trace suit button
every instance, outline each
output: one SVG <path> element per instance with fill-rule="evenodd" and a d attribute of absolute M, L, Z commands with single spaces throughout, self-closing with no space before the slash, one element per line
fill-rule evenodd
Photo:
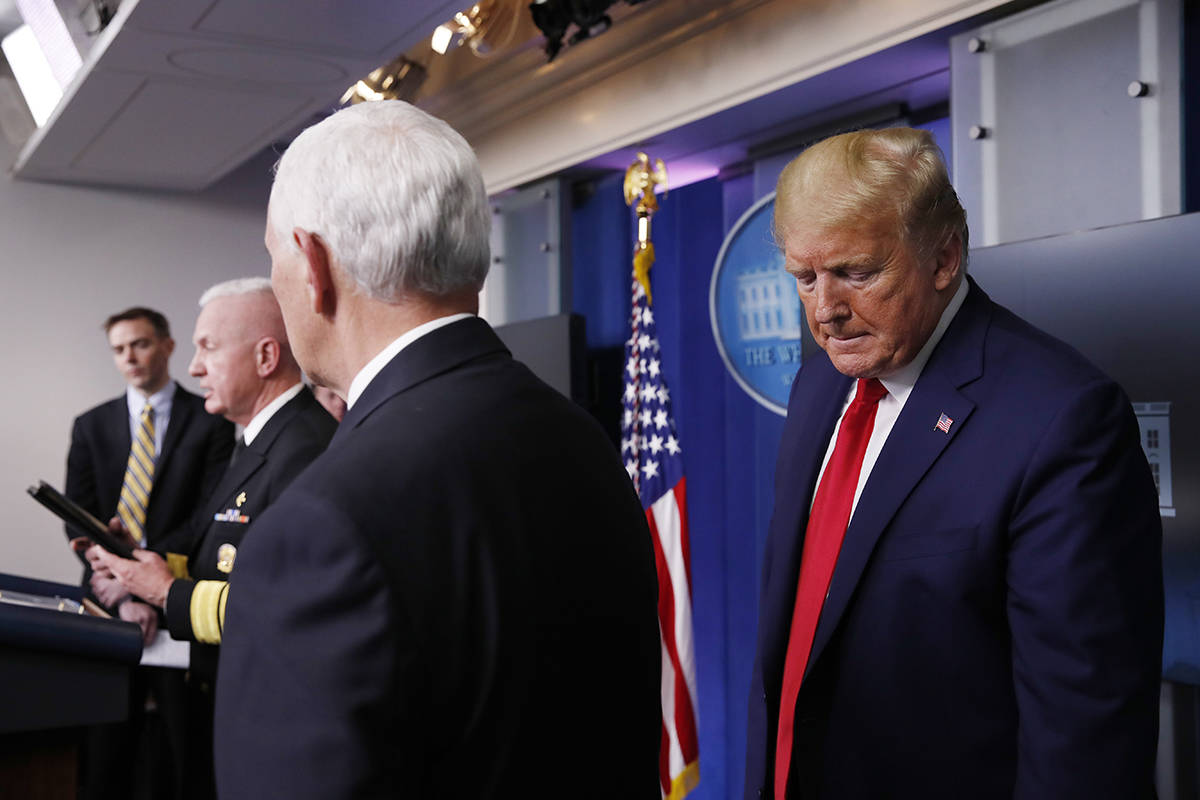
<path fill-rule="evenodd" d="M 764 690 L 762 693 L 762 699 L 764 702 L 767 701 L 768 697 L 767 693 Z"/>
<path fill-rule="evenodd" d="M 759 798 L 763 798 L 765 796 L 764 789 L 760 787 L 757 791 L 757 795 Z"/>

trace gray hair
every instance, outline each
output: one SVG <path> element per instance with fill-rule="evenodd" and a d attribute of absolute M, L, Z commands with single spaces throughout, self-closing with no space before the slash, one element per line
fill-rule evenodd
<path fill-rule="evenodd" d="M 245 277 L 226 281 L 213 285 L 200 296 L 199 305 L 202 308 L 215 299 L 223 297 L 236 296 L 261 292 L 272 293 L 272 288 L 270 280 L 264 277 Z"/>
<path fill-rule="evenodd" d="M 482 287 L 490 262 L 489 239 L 491 215 L 478 161 L 466 140 L 446 123 L 400 100 L 361 103 L 344 109 L 300 133 L 279 161 L 269 203 L 269 222 L 279 240 L 297 247 L 291 232 L 298 227 L 320 237 L 336 261 L 364 292 L 376 299 L 394 303 L 410 291 L 439 297 Z"/>

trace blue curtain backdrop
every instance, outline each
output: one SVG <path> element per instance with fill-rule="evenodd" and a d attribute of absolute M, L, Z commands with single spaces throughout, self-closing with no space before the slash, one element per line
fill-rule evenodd
<path fill-rule="evenodd" d="M 745 739 L 746 702 L 754 651 L 758 582 L 763 541 L 771 509 L 774 462 L 784 419 L 756 404 L 728 375 L 715 345 L 709 321 L 709 287 L 713 266 L 727 231 L 756 200 L 756 176 L 749 174 L 722 182 L 714 178 L 669 192 L 652 224 L 657 263 L 650 274 L 665 371 L 671 390 L 687 473 L 693 586 L 693 612 L 697 670 L 701 781 L 691 798 L 717 800 L 741 796 Z M 586 316 L 588 348 L 599 364 L 610 366 L 627 337 L 634 224 L 622 197 L 622 176 L 615 174 L 579 188 L 572 214 L 573 310 Z M 597 381 L 611 397 L 594 398 L 615 417 L 619 402 L 619 374 Z"/>

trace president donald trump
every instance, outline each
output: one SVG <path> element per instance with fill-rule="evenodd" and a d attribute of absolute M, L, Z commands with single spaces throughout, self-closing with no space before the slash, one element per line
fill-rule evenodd
<path fill-rule="evenodd" d="M 843 134 L 811 146 L 785 169 L 778 182 L 774 230 L 804 307 L 809 331 L 824 352 L 805 363 L 794 383 L 777 466 L 775 504 L 766 550 L 748 732 L 747 798 L 1134 798 L 1152 796 L 1162 629 L 1161 534 L 1155 491 L 1130 405 L 1121 389 L 1076 352 L 995 304 L 966 274 L 967 225 L 939 151 L 927 131 L 889 129 Z"/>

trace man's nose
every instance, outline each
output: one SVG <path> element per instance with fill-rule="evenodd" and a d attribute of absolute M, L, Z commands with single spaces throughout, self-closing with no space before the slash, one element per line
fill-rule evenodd
<path fill-rule="evenodd" d="M 818 276 L 814 289 L 815 319 L 820 324 L 829 324 L 849 316 L 849 307 L 846 301 L 844 292 L 838 281 L 828 276 Z"/>
<path fill-rule="evenodd" d="M 189 375 L 196 377 L 201 377 L 204 373 L 204 369 L 198 352 L 190 362 L 188 368 Z"/>

